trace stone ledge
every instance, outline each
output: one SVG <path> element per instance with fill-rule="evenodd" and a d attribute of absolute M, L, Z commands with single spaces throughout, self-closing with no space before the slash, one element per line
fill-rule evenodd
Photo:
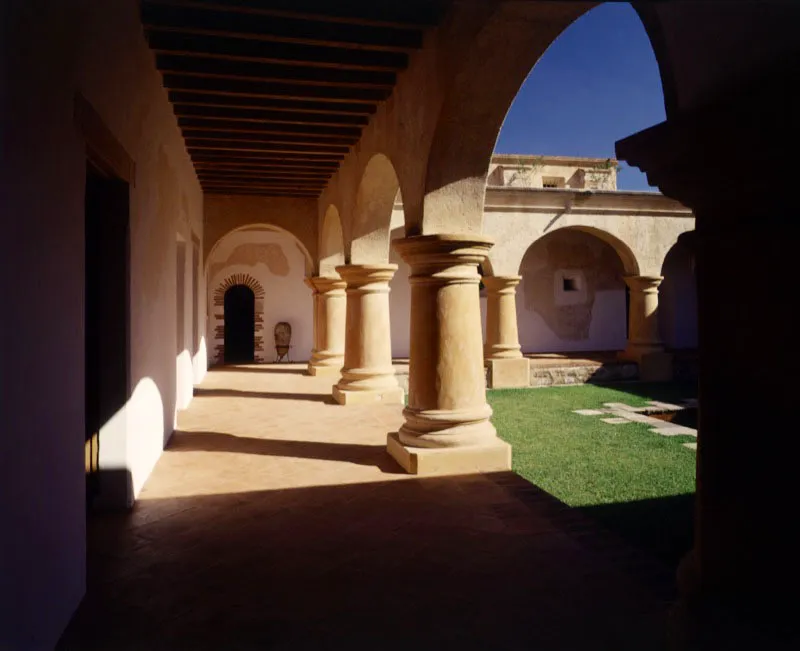
<path fill-rule="evenodd" d="M 387 451 L 409 474 L 429 476 L 436 475 L 451 475 L 482 473 L 511 470 L 511 446 L 500 439 L 489 445 L 481 446 L 442 448 L 414 448 L 406 446 L 400 442 L 397 432 L 391 432 L 387 438 Z"/>

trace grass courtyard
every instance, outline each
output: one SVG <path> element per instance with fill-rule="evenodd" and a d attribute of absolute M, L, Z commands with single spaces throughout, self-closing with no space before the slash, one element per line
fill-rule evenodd
<path fill-rule="evenodd" d="M 573 412 L 579 409 L 601 409 L 604 403 L 617 402 L 633 406 L 644 406 L 648 400 L 675 402 L 697 396 L 694 385 L 673 383 L 640 384 L 610 386 L 584 385 L 565 387 L 488 391 L 488 399 L 494 410 L 493 421 L 501 437 L 513 446 L 513 470 L 568 505 L 581 510 L 633 544 L 649 551 L 671 564 L 676 564 L 691 546 L 693 501 L 695 486 L 695 452 L 682 445 L 695 439 L 688 436 L 664 436 L 649 431 L 652 425 L 634 422 L 617 425 L 601 422 L 602 416 L 584 416 Z"/>

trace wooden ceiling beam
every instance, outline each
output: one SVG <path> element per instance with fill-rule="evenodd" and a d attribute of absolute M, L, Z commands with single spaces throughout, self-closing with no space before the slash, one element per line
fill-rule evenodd
<path fill-rule="evenodd" d="M 318 194 L 324 189 L 324 185 L 316 187 L 298 185 L 289 183 L 281 184 L 237 182 L 224 180 L 218 181 L 203 180 L 200 185 L 204 188 L 221 187 L 260 190 L 283 190 L 314 193 Z"/>
<path fill-rule="evenodd" d="M 345 127 L 352 126 L 362 127 L 367 125 L 369 121 L 368 117 L 355 115 L 329 115 L 322 113 L 306 113 L 298 111 L 282 111 L 241 108 L 197 107 L 179 105 L 174 107 L 175 115 L 179 118 L 202 118 L 206 120 L 220 120 L 261 123 L 287 124 L 326 126 L 330 127 L 335 126 Z"/>
<path fill-rule="evenodd" d="M 378 27 L 412 28 L 417 29 L 437 26 L 447 4 L 447 0 L 405 0 L 401 2 L 370 2 L 355 3 L 351 0 L 347 2 L 332 2 L 328 0 L 268 0 L 228 0 L 224 3 L 219 0 L 144 0 L 152 4 L 166 4 L 206 8 L 210 10 L 292 18 L 304 18 L 319 21 Z"/>
<path fill-rule="evenodd" d="M 390 94 L 390 89 L 378 88 L 353 88 L 349 87 L 253 81 L 249 80 L 208 77 L 163 73 L 163 86 L 170 91 L 198 91 L 209 94 L 235 95 L 283 100 L 293 100 L 314 102 L 322 100 L 331 102 L 376 104 L 386 100 Z"/>
<path fill-rule="evenodd" d="M 275 143 L 216 141 L 207 141 L 197 138 L 186 138 L 185 143 L 188 151 L 214 151 L 257 152 L 283 154 L 296 154 L 310 157 L 311 160 L 341 160 L 349 151 L 348 147 L 323 146 L 319 145 L 298 145 Z"/>
<path fill-rule="evenodd" d="M 277 197 L 303 199 L 315 199 L 319 197 L 319 193 L 302 193 L 267 191 L 256 191 L 241 189 L 210 188 L 204 190 L 204 194 L 216 195 L 241 196 L 258 196 Z"/>
<path fill-rule="evenodd" d="M 202 7 L 186 4 L 163 4 L 144 2 L 141 7 L 142 23 L 147 31 L 165 31 L 192 34 L 302 44 L 313 46 L 334 47 L 386 51 L 405 51 L 422 47 L 423 30 L 412 28 L 382 27 L 329 22 L 311 19 L 306 15 L 300 14 L 291 17 L 250 13 L 231 12 L 228 7 Z"/>
<path fill-rule="evenodd" d="M 289 137 L 304 137 L 313 138 L 325 141 L 343 141 L 354 142 L 358 140 L 361 134 L 361 129 L 357 127 L 330 125 L 317 125 L 264 122 L 243 122 L 234 120 L 216 119 L 207 119 L 203 117 L 180 117 L 178 121 L 179 125 L 184 132 L 222 132 L 236 134 L 271 134 Z"/>
<path fill-rule="evenodd" d="M 185 138 L 198 139 L 209 141 L 260 142 L 290 144 L 332 146 L 349 148 L 357 142 L 358 138 L 340 138 L 329 136 L 286 134 L 266 132 L 240 132 L 223 130 L 217 131 L 183 127 L 183 134 Z"/>
<path fill-rule="evenodd" d="M 401 52 L 384 52 L 313 46 L 289 43 L 276 43 L 247 39 L 216 37 L 170 32 L 151 31 L 146 35 L 151 49 L 158 54 L 222 59 L 228 61 L 276 64 L 340 70 L 388 72 L 397 72 L 406 68 L 408 64 L 408 55 Z"/>
<path fill-rule="evenodd" d="M 252 167 L 279 167 L 289 169 L 296 169 L 300 168 L 317 170 L 336 171 L 339 165 L 338 161 L 312 161 L 305 159 L 288 158 L 276 155 L 262 154 L 255 154 L 248 152 L 215 152 L 189 152 L 194 164 L 215 164 L 236 165 Z"/>
<path fill-rule="evenodd" d="M 374 114 L 377 105 L 366 103 L 325 102 L 289 100 L 265 97 L 229 94 L 216 94 L 199 91 L 169 91 L 169 99 L 173 105 L 200 106 L 223 108 L 240 108 L 251 109 L 297 111 L 333 114 L 350 114 L 368 116 Z"/>
<path fill-rule="evenodd" d="M 345 69 L 331 69 L 245 61 L 233 61 L 215 58 L 178 56 L 161 54 L 156 57 L 156 65 L 163 74 L 189 75 L 204 78 L 218 78 L 235 80 L 254 81 L 259 83 L 272 82 L 331 87 L 392 90 L 397 77 L 394 72 L 349 70 Z"/>

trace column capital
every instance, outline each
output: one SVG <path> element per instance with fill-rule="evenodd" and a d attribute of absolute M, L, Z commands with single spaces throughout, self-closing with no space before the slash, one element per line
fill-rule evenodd
<path fill-rule="evenodd" d="M 796 127 L 798 105 L 792 84 L 786 81 L 795 77 L 798 63 L 796 59 L 773 65 L 768 74 L 720 95 L 700 108 L 684 111 L 661 123 L 616 142 L 617 157 L 647 174 L 648 180 L 666 195 L 680 201 L 698 213 L 720 213 L 729 228 L 738 224 L 750 226 L 753 218 L 778 220 L 787 218 L 785 210 L 774 211 L 785 205 L 784 192 L 776 188 L 778 170 L 789 170 L 795 167 L 795 149 L 786 145 Z M 758 165 L 759 161 L 769 161 L 769 173 Z"/>
<path fill-rule="evenodd" d="M 387 264 L 350 264 L 337 266 L 335 269 L 345 283 L 348 291 L 354 290 L 363 291 L 388 291 L 388 282 L 391 281 L 395 273 L 398 268 L 397 264 Z"/>
<path fill-rule="evenodd" d="M 434 234 L 428 235 L 416 236 L 395 240 L 393 246 L 407 264 L 412 268 L 410 283 L 480 283 L 480 277 L 477 271 L 477 265 L 484 261 L 494 241 L 486 236 L 475 234 Z"/>
<path fill-rule="evenodd" d="M 305 277 L 304 282 L 313 289 L 315 293 L 328 293 L 337 290 L 344 290 L 346 287 L 346 283 L 344 279 L 324 276 L 318 276 L 314 277 Z"/>
<path fill-rule="evenodd" d="M 500 294 L 515 293 L 517 287 L 521 281 L 522 277 L 518 275 L 502 276 L 496 276 L 483 276 L 482 280 L 488 292 L 492 294 Z"/>
<path fill-rule="evenodd" d="M 653 275 L 651 276 L 623 276 L 623 280 L 632 291 L 636 291 L 644 293 L 656 293 L 664 277 Z"/>

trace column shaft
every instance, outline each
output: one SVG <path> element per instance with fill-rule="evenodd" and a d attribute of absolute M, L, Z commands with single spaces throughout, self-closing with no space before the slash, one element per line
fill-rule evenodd
<path fill-rule="evenodd" d="M 380 401 L 402 403 L 404 393 L 398 384 L 392 363 L 389 304 L 389 283 L 397 268 L 394 264 L 340 265 L 336 270 L 347 284 L 345 353 L 341 379 L 333 390 L 334 398 L 341 404 Z"/>
<path fill-rule="evenodd" d="M 346 302 L 345 288 L 347 284 L 340 278 L 316 277 L 307 280 L 308 284 L 314 288 L 315 311 L 314 348 L 308 367 L 309 375 L 338 375 L 344 361 L 345 322 Z"/>
<path fill-rule="evenodd" d="M 499 440 L 490 419 L 492 411 L 485 399 L 485 373 L 483 361 L 477 265 L 483 260 L 492 243 L 482 236 L 430 235 L 396 240 L 395 247 L 411 268 L 411 339 L 408 407 L 404 410 L 405 422 L 398 433 L 389 435 L 388 450 L 409 473 L 434 474 L 501 470 L 510 468 L 510 446 Z"/>
<path fill-rule="evenodd" d="M 488 385 L 493 388 L 526 387 L 530 385 L 530 363 L 522 355 L 519 342 L 516 306 L 516 289 L 521 279 L 521 276 L 484 276 L 483 281 L 487 290 L 486 339 L 484 346 L 485 362 L 488 370 L 487 377 Z"/>

